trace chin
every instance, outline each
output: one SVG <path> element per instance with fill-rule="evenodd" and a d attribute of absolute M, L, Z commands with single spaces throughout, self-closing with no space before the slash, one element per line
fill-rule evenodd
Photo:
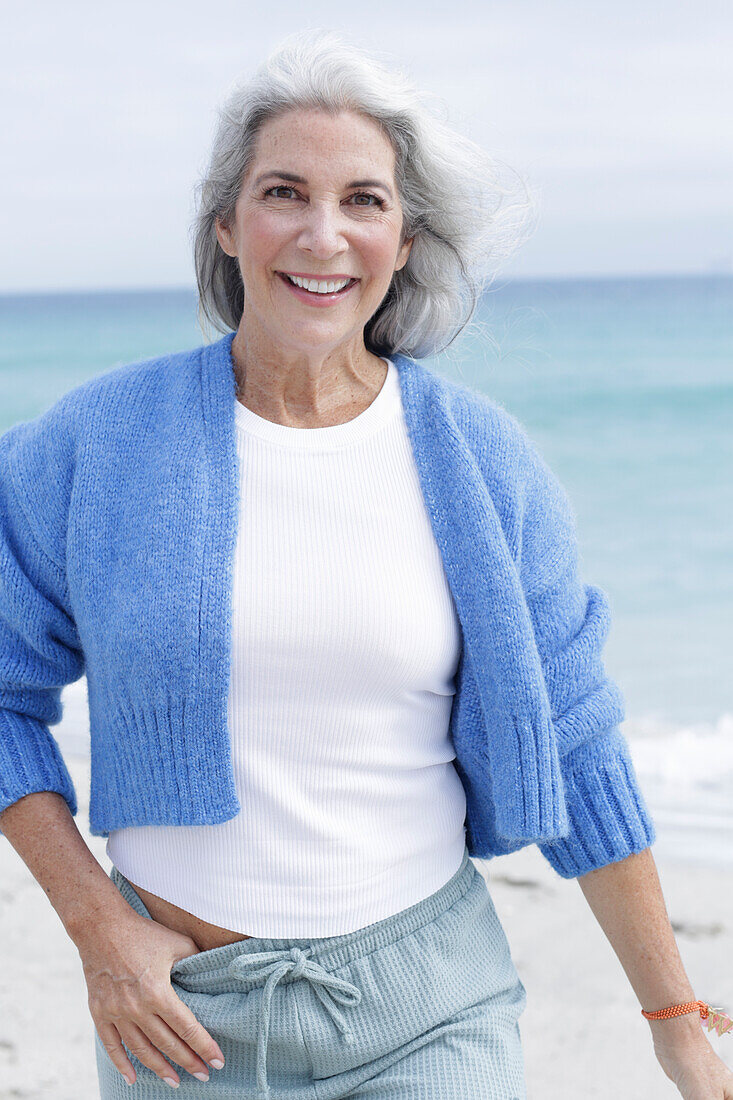
<path fill-rule="evenodd" d="M 328 330 L 326 326 L 311 332 L 302 325 L 290 329 L 287 336 L 287 344 L 297 350 L 315 352 L 320 350 L 329 351 L 352 340 L 355 335 L 352 329 L 339 331 L 335 329 Z M 280 333 L 281 341 L 283 333 L 281 328 Z"/>

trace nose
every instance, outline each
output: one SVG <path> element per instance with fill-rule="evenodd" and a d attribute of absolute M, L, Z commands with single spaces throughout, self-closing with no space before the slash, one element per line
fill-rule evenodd
<path fill-rule="evenodd" d="M 311 203 L 304 213 L 304 223 L 298 236 L 298 245 L 301 249 L 321 258 L 328 259 L 347 250 L 348 244 L 343 235 L 342 212 L 328 203 Z"/>

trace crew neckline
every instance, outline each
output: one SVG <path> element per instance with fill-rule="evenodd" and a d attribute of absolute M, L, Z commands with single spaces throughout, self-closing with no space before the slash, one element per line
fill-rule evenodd
<path fill-rule="evenodd" d="M 367 408 L 350 420 L 343 423 L 315 428 L 303 428 L 279 424 L 260 416 L 241 403 L 235 396 L 235 421 L 238 429 L 248 435 L 285 446 L 305 449 L 341 446 L 364 438 L 382 426 L 393 414 L 399 406 L 399 384 L 397 368 L 391 359 L 379 356 L 387 365 L 387 373 L 379 391 Z"/>

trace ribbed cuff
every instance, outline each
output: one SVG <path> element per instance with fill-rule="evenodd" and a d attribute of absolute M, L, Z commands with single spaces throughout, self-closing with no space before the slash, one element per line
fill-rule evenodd
<path fill-rule="evenodd" d="M 656 840 L 655 826 L 640 788 L 627 743 L 617 726 L 602 736 L 578 747 L 561 759 L 570 827 L 569 834 L 563 838 L 538 844 L 539 850 L 562 878 L 574 878 L 627 857 L 648 847 Z"/>
<path fill-rule="evenodd" d="M 55 740 L 50 733 L 47 725 L 37 719 L 12 711 L 0 708 L 0 812 L 28 794 L 46 790 L 57 792 L 65 798 L 73 817 L 78 811 L 76 794 L 72 779 Z"/>

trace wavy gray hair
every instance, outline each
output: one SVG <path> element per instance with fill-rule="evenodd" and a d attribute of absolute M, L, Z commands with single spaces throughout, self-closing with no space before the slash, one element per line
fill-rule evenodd
<path fill-rule="evenodd" d="M 395 150 L 395 179 L 403 215 L 402 241 L 414 238 L 406 265 L 395 273 L 386 296 L 364 328 L 364 343 L 373 354 L 390 355 L 399 352 L 417 358 L 442 352 L 470 323 L 480 298 L 493 274 L 489 268 L 510 256 L 523 241 L 522 228 L 533 205 L 523 184 L 523 198 L 500 209 L 509 191 L 500 183 L 498 163 L 475 143 L 454 130 L 428 109 L 427 99 L 401 71 L 388 69 L 377 59 L 332 31 L 307 29 L 287 36 L 248 82 L 235 84 L 220 108 L 209 164 L 196 186 L 196 212 L 192 228 L 194 260 L 199 298 L 198 319 L 205 336 L 207 320 L 221 334 L 238 328 L 243 313 L 244 291 L 238 260 L 222 251 L 216 235 L 216 219 L 231 225 L 242 183 L 254 158 L 257 133 L 266 121 L 292 109 L 320 109 L 330 113 L 353 110 L 378 122 Z"/>

